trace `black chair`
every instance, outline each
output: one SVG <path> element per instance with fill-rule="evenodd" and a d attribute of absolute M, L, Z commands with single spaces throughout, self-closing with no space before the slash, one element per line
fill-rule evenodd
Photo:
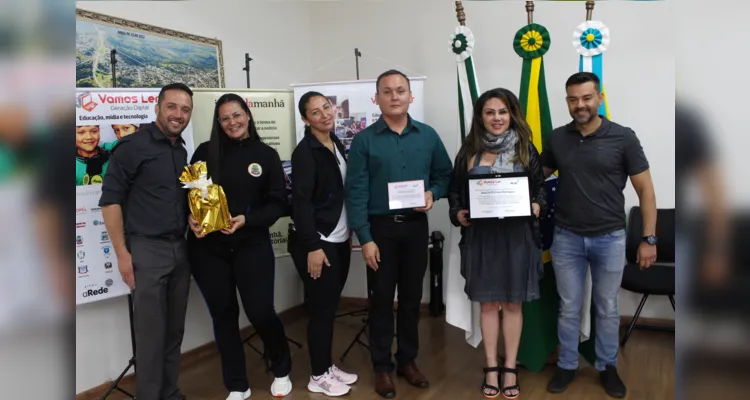
<path fill-rule="evenodd" d="M 658 238 L 656 262 L 649 268 L 641 269 L 637 262 L 637 252 L 640 245 L 643 231 L 643 224 L 640 207 L 632 207 L 629 213 L 626 242 L 626 264 L 621 285 L 623 289 L 644 295 L 622 339 L 620 345 L 624 347 L 634 328 L 657 330 L 674 330 L 674 328 L 657 327 L 642 325 L 637 325 L 637 321 L 648 298 L 652 295 L 668 296 L 674 311 L 675 307 L 675 209 L 657 209 L 657 219 L 656 234 Z"/>

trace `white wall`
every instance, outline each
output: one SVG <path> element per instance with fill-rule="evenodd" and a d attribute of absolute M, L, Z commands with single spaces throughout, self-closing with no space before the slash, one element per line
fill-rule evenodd
<path fill-rule="evenodd" d="M 282 89 L 292 83 L 355 79 L 353 49 L 357 47 L 364 53 L 360 61 L 360 78 L 373 78 L 390 67 L 427 78 L 425 121 L 438 130 L 450 154 L 455 154 L 454 141 L 457 125 L 456 70 L 448 42 L 456 21 L 453 1 L 422 0 L 365 2 L 286 2 L 221 0 L 181 2 L 76 2 L 80 8 L 219 39 L 223 41 L 226 87 L 245 88 L 244 55 L 247 51 L 255 59 L 251 64 L 253 88 Z M 604 76 L 613 120 L 633 128 L 640 138 L 651 164 L 659 207 L 674 207 L 674 71 L 672 54 L 668 49 L 672 39 L 668 2 L 597 2 L 594 16 L 612 28 L 612 42 L 604 60 Z M 131 355 L 125 297 L 77 307 L 76 393 L 117 377 Z M 481 90 L 502 86 L 518 92 L 522 61 L 512 49 L 512 37 L 527 21 L 523 1 L 496 1 L 492 2 L 464 2 L 468 24 L 476 36 L 475 62 Z M 536 2 L 535 20 L 547 27 L 552 36 L 552 46 L 545 58 L 547 83 L 554 126 L 570 121 L 564 102 L 564 80 L 577 70 L 578 58 L 571 45 L 572 29 L 586 18 L 583 3 L 555 2 Z M 197 287 L 192 286 L 183 352 L 213 340 L 210 319 Z M 278 312 L 298 304 L 302 301 L 299 280 L 289 258 L 277 259 L 276 304 Z M 344 296 L 366 297 L 365 267 L 359 254 L 355 252 Z M 430 229 L 450 233 L 446 200 L 441 200 L 430 214 Z M 668 301 L 656 298 L 650 300 L 642 315 L 646 317 L 674 318 Z M 632 315 L 640 299 L 631 293 L 620 294 L 621 314 Z M 630 186 L 626 191 L 626 208 L 637 204 L 637 197 Z M 430 297 L 426 286 L 424 302 Z"/>
<path fill-rule="evenodd" d="M 311 7 L 311 57 L 314 81 L 355 79 L 354 47 L 364 53 L 359 62 L 361 79 L 374 78 L 387 69 L 395 68 L 412 75 L 427 76 L 425 120 L 439 132 L 450 154 L 455 154 L 454 137 L 458 124 L 457 110 L 456 71 L 453 54 L 449 47 L 449 37 L 457 23 L 453 1 L 412 0 L 406 1 L 356 2 L 327 2 Z M 604 81 L 607 89 L 612 119 L 635 130 L 651 163 L 658 207 L 674 208 L 674 69 L 672 52 L 654 44 L 654 37 L 668 44 L 671 40 L 671 17 L 667 2 L 597 2 L 593 18 L 604 21 L 611 29 L 612 41 L 604 59 Z M 473 31 L 476 41 L 474 61 L 481 91 L 502 86 L 519 93 L 522 60 L 513 50 L 512 41 L 516 31 L 526 23 L 525 1 L 520 1 L 464 2 L 468 27 Z M 570 119 L 564 100 L 564 83 L 568 76 L 578 71 L 578 56 L 572 46 L 572 34 L 575 27 L 585 19 L 585 4 L 570 2 L 537 2 L 534 20 L 550 30 L 552 45 L 545 57 L 545 72 L 554 126 L 566 124 Z M 356 254 L 344 295 L 356 296 L 365 294 L 364 264 Z M 430 214 L 430 229 L 448 233 L 451 227 L 447 217 L 447 200 L 440 200 Z M 673 318 L 674 314 L 667 299 L 651 298 L 642 312 L 643 317 Z M 622 315 L 633 315 L 641 298 L 631 293 L 620 293 L 620 308 Z M 638 204 L 638 198 L 630 185 L 625 191 L 627 208 Z M 446 248 L 444 258 L 446 268 L 448 252 Z"/>
<path fill-rule="evenodd" d="M 221 39 L 223 45 L 225 80 L 227 88 L 245 88 L 244 55 L 247 51 L 255 59 L 251 63 L 251 84 L 253 88 L 288 88 L 291 81 L 309 81 L 311 68 L 309 60 L 310 53 L 306 34 L 309 30 L 308 5 L 301 3 L 226 1 L 207 1 L 177 2 L 111 1 L 98 2 L 80 1 L 75 4 L 80 8 L 171 29 Z M 76 307 L 76 393 L 89 389 L 118 376 L 129 360 L 131 353 L 126 296 Z M 210 317 L 198 288 L 193 284 L 191 288 L 183 347 L 184 352 L 214 340 Z M 276 310 L 280 312 L 302 303 L 302 290 L 300 281 L 290 259 L 286 257 L 277 259 L 275 300 Z M 208 133 L 195 132 L 196 144 L 208 138 Z M 249 325 L 246 317 L 241 315 L 241 326 Z"/>

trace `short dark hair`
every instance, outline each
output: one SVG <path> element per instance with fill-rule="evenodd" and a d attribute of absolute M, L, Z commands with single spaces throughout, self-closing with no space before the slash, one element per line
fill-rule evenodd
<path fill-rule="evenodd" d="M 566 82 L 566 89 L 573 85 L 578 85 L 583 84 L 589 82 L 593 82 L 597 91 L 601 91 L 600 86 L 600 80 L 596 74 L 589 72 L 579 72 L 570 76 Z"/>
<path fill-rule="evenodd" d="M 166 92 L 170 90 L 180 90 L 188 94 L 192 100 L 193 95 L 193 91 L 186 85 L 182 83 L 176 82 L 178 83 L 172 83 L 167 85 L 162 88 L 159 94 L 157 104 L 161 104 L 164 98 Z"/>
<path fill-rule="evenodd" d="M 376 92 L 379 92 L 379 84 L 382 79 L 388 76 L 395 75 L 399 75 L 406 79 L 409 90 L 410 88 L 410 82 L 407 76 L 403 73 L 397 70 L 393 69 L 392 69 L 380 74 L 381 75 L 377 78 L 376 85 Z"/>

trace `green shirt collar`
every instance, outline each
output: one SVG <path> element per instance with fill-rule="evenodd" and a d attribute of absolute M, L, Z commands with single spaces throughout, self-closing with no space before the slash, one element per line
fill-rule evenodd
<path fill-rule="evenodd" d="M 374 123 L 374 127 L 377 133 L 381 133 L 387 130 L 392 131 L 385 121 L 382 116 Z M 413 130 L 420 131 L 417 125 L 412 122 L 414 122 L 409 114 L 407 114 L 407 123 L 403 133 L 407 133 Z"/>

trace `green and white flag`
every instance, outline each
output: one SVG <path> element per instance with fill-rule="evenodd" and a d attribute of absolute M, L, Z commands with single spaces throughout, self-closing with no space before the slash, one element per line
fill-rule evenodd
<path fill-rule="evenodd" d="M 479 96 L 479 90 L 472 56 L 474 45 L 474 38 L 470 29 L 465 26 L 460 26 L 455 29 L 455 32 L 451 39 L 451 46 L 453 51 L 456 56 L 458 80 L 458 88 L 460 131 L 460 140 L 462 141 L 469 132 L 471 126 L 472 120 L 473 105 Z"/>
<path fill-rule="evenodd" d="M 461 255 L 458 245 L 461 237 L 460 228 L 451 226 L 448 266 L 445 276 L 446 322 L 465 331 L 466 342 L 474 347 L 478 346 L 482 339 L 479 322 L 480 310 L 478 303 L 472 303 L 465 294 L 464 290 L 465 280 L 460 272 Z M 473 58 L 474 38 L 472 32 L 465 26 L 458 26 L 451 38 L 451 47 L 454 54 L 457 68 L 459 126 L 455 138 L 455 148 L 457 152 L 471 129 L 473 111 L 473 105 L 479 96 L 479 88 L 476 77 Z"/>

